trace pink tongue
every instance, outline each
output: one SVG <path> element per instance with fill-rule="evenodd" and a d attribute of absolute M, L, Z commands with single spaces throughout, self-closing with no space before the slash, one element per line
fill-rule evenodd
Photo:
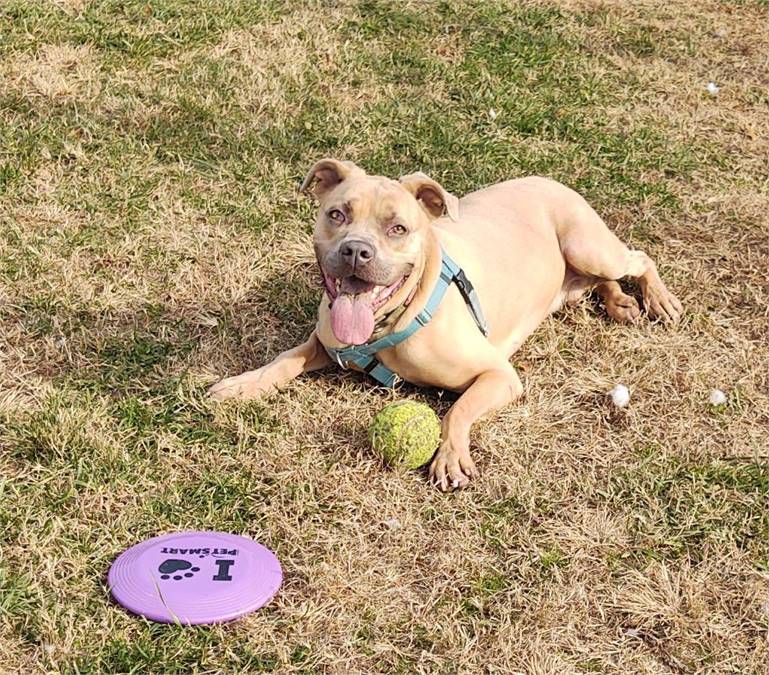
<path fill-rule="evenodd" d="M 370 296 L 366 294 L 358 295 L 340 294 L 334 301 L 331 308 L 331 322 L 333 333 L 340 342 L 344 344 L 358 345 L 366 343 L 373 333 L 375 323 L 373 310 L 371 305 Z"/>

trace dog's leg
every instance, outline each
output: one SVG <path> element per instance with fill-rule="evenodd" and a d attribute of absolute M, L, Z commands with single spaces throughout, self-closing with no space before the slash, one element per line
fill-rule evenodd
<path fill-rule="evenodd" d="M 560 225 L 558 234 L 562 252 L 568 264 L 580 274 L 606 281 L 615 281 L 626 276 L 637 278 L 642 292 L 646 309 L 651 318 L 659 318 L 673 323 L 679 320 L 683 310 L 681 303 L 667 288 L 659 276 L 654 262 L 642 251 L 628 249 L 608 228 L 602 220 L 580 196 L 579 205 L 570 211 L 568 221 Z M 610 285 L 603 288 L 609 297 L 621 304 L 617 288 Z M 611 315 L 617 318 L 612 312 L 607 301 L 607 309 Z M 604 294 L 599 287 L 599 293 Z"/>
<path fill-rule="evenodd" d="M 640 315 L 640 310 L 636 299 L 624 293 L 617 281 L 605 281 L 600 283 L 596 286 L 596 290 L 603 300 L 608 314 L 618 322 L 634 323 Z"/>
<path fill-rule="evenodd" d="M 309 339 L 303 344 L 282 353 L 270 363 L 256 370 L 222 380 L 208 389 L 208 397 L 218 401 L 230 398 L 247 399 L 255 399 L 274 391 L 304 372 L 320 369 L 330 364 L 331 360 L 314 332 Z"/>
<path fill-rule="evenodd" d="M 519 397 L 522 392 L 522 385 L 516 371 L 510 364 L 505 362 L 496 369 L 486 371 L 480 374 L 471 385 L 454 404 L 443 419 L 441 445 L 430 466 L 430 480 L 444 491 L 465 487 L 477 473 L 469 451 L 469 434 L 472 424 L 481 417 L 501 408 Z"/>

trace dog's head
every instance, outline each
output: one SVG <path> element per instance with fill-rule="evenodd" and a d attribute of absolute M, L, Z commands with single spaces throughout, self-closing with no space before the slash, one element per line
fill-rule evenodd
<path fill-rule="evenodd" d="M 314 230 L 314 248 L 323 276 L 325 288 L 332 302 L 331 315 L 332 330 L 339 341 L 345 344 L 363 344 L 371 337 L 375 324 L 374 314 L 392 301 L 415 270 L 421 270 L 432 220 L 446 214 L 453 219 L 457 219 L 458 201 L 437 183 L 422 173 L 410 174 L 397 181 L 381 176 L 371 176 L 351 162 L 323 159 L 314 165 L 303 182 L 301 190 L 315 196 L 320 206 Z"/>

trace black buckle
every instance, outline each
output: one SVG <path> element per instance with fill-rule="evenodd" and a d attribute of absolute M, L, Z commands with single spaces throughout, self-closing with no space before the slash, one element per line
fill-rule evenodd
<path fill-rule="evenodd" d="M 457 286 L 475 320 L 480 330 L 485 337 L 488 337 L 488 327 L 483 316 L 479 315 L 480 309 L 480 304 L 476 293 L 473 286 L 462 269 L 459 269 L 454 276 L 454 282 Z"/>
<path fill-rule="evenodd" d="M 472 285 L 467 278 L 463 270 L 461 268 L 454 276 L 455 282 L 465 298 L 469 301 L 469 295 L 474 289 Z"/>

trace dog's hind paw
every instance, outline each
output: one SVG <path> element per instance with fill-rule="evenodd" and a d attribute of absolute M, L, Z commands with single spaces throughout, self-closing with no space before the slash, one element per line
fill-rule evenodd
<path fill-rule="evenodd" d="M 621 323 L 633 323 L 640 317 L 640 309 L 637 301 L 632 297 L 623 293 L 623 294 L 612 297 L 606 300 L 605 306 L 607 314 L 615 320 Z"/>
<path fill-rule="evenodd" d="M 683 313 L 683 305 L 665 286 L 649 285 L 644 290 L 644 303 L 648 316 L 653 319 L 658 318 L 667 323 L 677 324 Z"/>

